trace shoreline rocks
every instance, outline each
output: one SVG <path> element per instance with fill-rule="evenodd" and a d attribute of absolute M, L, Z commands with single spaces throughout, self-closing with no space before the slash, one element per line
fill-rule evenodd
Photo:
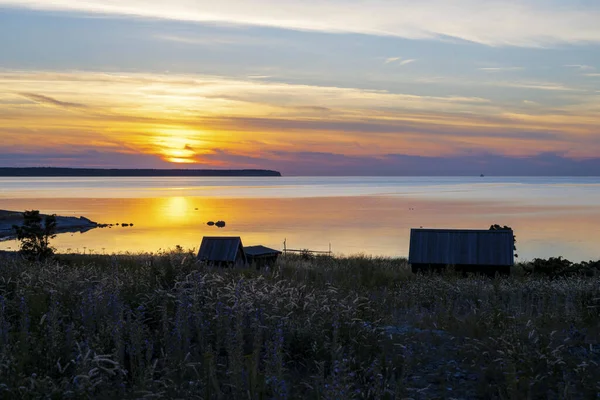
<path fill-rule="evenodd" d="M 213 222 L 215 221 L 210 221 L 206 224 L 209 226 L 215 226 L 219 228 L 224 228 L 226 226 L 226 222 L 225 221 L 221 221 Z"/>
<path fill-rule="evenodd" d="M 77 217 L 56 216 L 57 228 L 55 233 L 69 233 L 78 232 L 83 233 L 100 226 L 101 225 L 83 216 Z M 1 241 L 16 239 L 16 233 L 13 228 L 13 225 L 21 226 L 23 223 L 23 212 L 0 210 L 0 239 Z M 43 219 L 47 214 L 42 214 Z"/>

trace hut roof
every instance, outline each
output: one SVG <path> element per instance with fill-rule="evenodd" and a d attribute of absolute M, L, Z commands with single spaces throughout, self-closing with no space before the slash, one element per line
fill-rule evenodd
<path fill-rule="evenodd" d="M 283 252 L 273 249 L 260 245 L 257 246 L 252 246 L 244 247 L 244 250 L 247 255 L 250 256 L 256 257 L 260 256 L 275 255 L 279 255 Z"/>
<path fill-rule="evenodd" d="M 242 242 L 240 237 L 204 237 L 202 241 L 198 255 L 198 259 L 201 261 L 222 262 L 235 262 L 240 251 L 242 253 L 244 260 L 246 259 Z"/>
<path fill-rule="evenodd" d="M 510 266 L 514 265 L 514 239 L 512 230 L 476 230 L 454 229 L 412 229 L 410 239 L 409 264 L 475 265 Z"/>

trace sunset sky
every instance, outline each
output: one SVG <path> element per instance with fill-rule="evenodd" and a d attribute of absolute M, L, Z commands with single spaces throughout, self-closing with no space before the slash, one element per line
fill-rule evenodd
<path fill-rule="evenodd" d="M 294 175 L 600 175 L 600 3 L 596 0 L 373 0 L 168 0 L 0 0 L 0 166 L 48 166 L 157 168 L 268 168 Z"/>

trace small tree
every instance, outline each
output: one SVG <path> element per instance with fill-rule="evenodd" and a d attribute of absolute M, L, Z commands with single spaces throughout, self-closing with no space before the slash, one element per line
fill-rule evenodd
<path fill-rule="evenodd" d="M 490 226 L 490 230 L 507 230 L 512 231 L 512 228 L 508 226 L 501 226 L 497 224 L 495 224 Z M 516 244 L 517 240 L 516 239 L 516 235 L 513 234 L 513 243 L 514 257 L 518 258 L 519 257 L 517 253 L 515 252 L 517 251 Z"/>
<path fill-rule="evenodd" d="M 39 211 L 33 210 L 23 212 L 24 221 L 22 226 L 12 225 L 17 234 L 17 239 L 21 242 L 20 246 L 20 250 L 23 255 L 29 259 L 38 261 L 46 259 L 54 254 L 54 248 L 50 246 L 50 239 L 54 239 L 57 224 L 55 215 L 49 215 L 45 216 L 43 222 Z"/>

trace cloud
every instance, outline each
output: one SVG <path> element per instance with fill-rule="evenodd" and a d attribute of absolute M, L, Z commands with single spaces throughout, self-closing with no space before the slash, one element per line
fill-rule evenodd
<path fill-rule="evenodd" d="M 297 106 L 292 108 L 296 109 L 294 110 L 307 111 L 312 111 L 320 113 L 325 113 L 330 112 L 333 110 L 331 109 L 326 107 L 318 106 Z"/>
<path fill-rule="evenodd" d="M 73 148 L 71 152 L 61 151 L 17 151 L 12 151 L 8 152 L 4 149 L 0 151 L 0 165 L 14 167 L 79 167 L 104 168 L 173 168 L 173 165 L 162 160 L 156 156 L 146 154 L 134 153 L 128 153 L 112 151 L 103 151 Z"/>
<path fill-rule="evenodd" d="M 517 88 L 547 91 L 572 92 L 582 92 L 586 90 L 577 88 L 564 85 L 559 83 L 549 82 L 520 82 L 492 82 L 487 85 L 494 86 L 510 87 Z"/>
<path fill-rule="evenodd" d="M 534 156 L 518 157 L 482 152 L 475 153 L 468 156 L 433 157 L 415 156 L 404 154 L 387 154 L 375 156 L 354 156 L 328 152 L 302 152 L 284 151 L 263 153 L 259 156 L 235 153 L 221 149 L 203 158 L 203 162 L 225 166 L 277 169 L 287 175 L 371 176 L 379 175 L 396 176 L 476 176 L 482 173 L 497 176 L 596 176 L 600 174 L 600 158 L 580 159 L 567 158 L 564 154 L 554 152 L 542 153 Z"/>
<path fill-rule="evenodd" d="M 388 64 L 396 61 L 401 60 L 401 57 L 390 57 L 385 60 L 384 64 Z"/>
<path fill-rule="evenodd" d="M 240 40 L 236 40 L 232 38 L 227 38 L 211 36 L 199 37 L 191 37 L 171 35 L 158 35 L 154 37 L 159 40 L 190 45 L 215 46 L 219 46 L 233 44 L 238 44 Z"/>
<path fill-rule="evenodd" d="M 30 100 L 39 104 L 47 105 L 57 107 L 59 108 L 74 109 L 86 108 L 87 106 L 83 104 L 79 103 L 69 102 L 60 101 L 54 98 L 48 96 L 32 93 L 18 93 L 22 96 Z"/>
<path fill-rule="evenodd" d="M 471 152 L 467 157 L 464 153 L 456 156 L 437 157 L 417 156 L 399 153 L 388 153 L 380 155 L 352 156 L 332 152 L 306 151 L 264 151 L 259 154 L 238 152 L 227 149 L 215 148 L 211 152 L 196 157 L 196 163 L 205 167 L 234 168 L 259 168 L 276 169 L 288 175 L 372 176 L 376 175 L 399 176 L 477 176 L 481 173 L 497 176 L 598 176 L 600 172 L 600 158 L 576 159 L 570 158 L 559 152 L 550 152 L 524 157 L 518 157 L 482 152 Z M 101 151 L 75 148 L 70 151 L 49 152 L 29 151 L 0 151 L 0 164 L 17 167 L 40 167 L 38 166 L 109 168 L 174 168 L 178 166 L 151 155 L 125 153 L 117 151 Z"/>
<path fill-rule="evenodd" d="M 495 176 L 600 176 L 600 158 L 576 159 L 570 158 L 559 152 L 549 152 L 527 157 L 518 157 L 482 152 L 474 153 L 467 156 L 432 157 L 416 156 L 399 153 L 389 153 L 381 155 L 354 156 L 330 152 L 306 151 L 267 151 L 256 154 L 238 152 L 217 148 L 207 154 L 196 157 L 196 163 L 205 167 L 234 168 L 257 168 L 276 169 L 287 175 L 374 176 L 372 175 L 405 176 L 477 176 L 482 173 Z M 70 152 L 12 152 L 0 151 L 0 165 L 19 167 L 36 167 L 40 166 L 108 168 L 174 168 L 178 166 L 151 155 L 76 149 Z"/>
<path fill-rule="evenodd" d="M 525 69 L 522 67 L 485 67 L 483 68 L 479 68 L 479 70 L 487 72 L 504 72 L 517 71 L 521 71 Z"/>
<path fill-rule="evenodd" d="M 573 68 L 584 71 L 590 70 L 594 70 L 595 68 L 591 66 L 587 65 L 571 64 L 573 65 L 566 65 L 563 67 L 572 68 Z"/>
<path fill-rule="evenodd" d="M 173 0 L 166 3 L 160 0 L 0 0 L 0 6 L 24 7 L 33 9 L 77 11 L 100 14 L 113 14 L 190 21 L 275 27 L 286 29 L 401 37 L 413 39 L 441 39 L 455 38 L 495 46 L 513 46 L 536 47 L 565 43 L 600 43 L 600 30 L 597 25 L 600 18 L 600 7 L 594 2 L 552 2 L 536 0 L 425 0 L 421 1 L 405 0 L 390 1 L 380 0 L 365 1 L 355 0 L 308 0 L 304 1 L 286 0 L 230 0 L 221 2 L 205 0 Z"/>
<path fill-rule="evenodd" d="M 493 128 L 489 126 L 483 128 L 476 126 L 468 126 L 467 118 L 462 125 L 456 126 L 441 124 L 435 122 L 402 120 L 394 120 L 390 118 L 381 120 L 354 121 L 332 120 L 305 120 L 278 118 L 242 118 L 220 117 L 213 121 L 206 121 L 208 125 L 217 126 L 224 130 L 243 129 L 251 131 L 277 131 L 288 132 L 299 131 L 324 133 L 328 131 L 333 132 L 343 132 L 347 135 L 356 134 L 393 134 L 398 140 L 404 136 L 411 138 L 417 136 L 424 140 L 438 140 L 442 138 L 462 137 L 487 138 L 499 138 L 519 140 L 554 141 L 560 139 L 561 135 L 557 132 L 546 130 L 542 131 L 528 130 L 510 127 L 507 120 L 501 127 Z"/>
<path fill-rule="evenodd" d="M 354 157 L 382 157 L 387 154 L 448 157 L 465 151 L 527 156 L 564 150 L 569 157 L 593 156 L 600 153 L 600 140 L 596 132 L 600 122 L 599 96 L 590 92 L 581 93 L 559 90 L 552 83 L 541 84 L 548 90 L 548 86 L 558 93 L 542 97 L 524 97 L 509 104 L 476 97 L 428 96 L 358 88 L 269 82 L 219 76 L 76 72 L 70 73 L 14 71 L 0 73 L 0 138 L 4 152 L 9 147 L 16 155 L 31 150 L 41 153 L 60 153 L 62 149 L 94 148 L 108 153 L 126 148 L 129 154 L 145 154 L 158 159 L 202 162 L 217 149 L 244 156 L 270 154 L 291 150 L 312 153 L 323 151 Z M 84 106 L 94 112 L 59 113 L 45 107 L 23 107 L 24 98 L 61 108 Z M 523 99 L 536 100 L 538 104 L 523 105 Z M 555 102 L 562 97 L 568 100 L 564 103 Z"/>
<path fill-rule="evenodd" d="M 414 59 L 406 59 L 408 60 L 404 60 L 399 63 L 399 65 L 403 66 L 414 62 L 417 60 Z"/>

